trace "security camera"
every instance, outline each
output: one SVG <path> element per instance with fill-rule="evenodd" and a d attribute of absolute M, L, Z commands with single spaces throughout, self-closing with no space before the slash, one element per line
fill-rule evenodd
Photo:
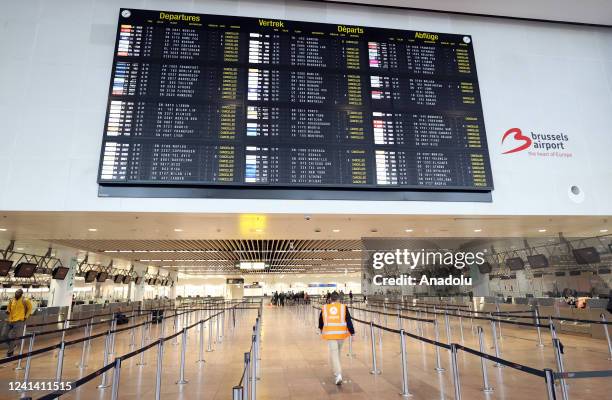
<path fill-rule="evenodd" d="M 304 219 L 307 221 L 311 220 L 311 216 L 309 215 L 304 215 Z"/>

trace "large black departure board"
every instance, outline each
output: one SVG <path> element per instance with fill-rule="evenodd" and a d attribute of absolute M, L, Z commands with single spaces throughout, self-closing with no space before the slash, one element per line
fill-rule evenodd
<path fill-rule="evenodd" d="M 98 182 L 102 184 L 215 186 L 364 189 L 430 189 L 472 191 L 490 191 L 493 186 L 471 36 L 270 19 L 121 9 L 119 18 Z"/>

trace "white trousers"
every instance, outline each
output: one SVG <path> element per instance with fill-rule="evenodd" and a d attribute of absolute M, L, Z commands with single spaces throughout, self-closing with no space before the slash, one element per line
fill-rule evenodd
<path fill-rule="evenodd" d="M 329 356 L 335 377 L 342 374 L 341 358 L 341 352 L 344 340 L 327 340 L 328 347 L 329 351 Z"/>

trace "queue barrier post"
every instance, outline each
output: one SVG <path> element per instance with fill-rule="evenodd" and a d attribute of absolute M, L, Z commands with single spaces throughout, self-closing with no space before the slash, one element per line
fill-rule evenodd
<path fill-rule="evenodd" d="M 542 342 L 539 313 L 538 307 L 536 306 L 533 311 L 534 311 L 534 318 L 537 330 L 538 342 L 537 347 L 541 347 L 540 348 L 544 347 L 544 345 Z"/>
<path fill-rule="evenodd" d="M 63 368 L 63 364 L 65 348 L 65 343 L 63 340 L 60 344 L 56 369 L 56 380 L 57 382 L 61 381 L 62 374 Z"/>
<path fill-rule="evenodd" d="M 376 375 L 380 374 L 381 372 L 377 367 L 376 352 L 375 335 L 374 330 L 374 326 L 372 321 L 370 321 L 370 333 L 372 364 L 372 369 L 369 373 Z"/>
<path fill-rule="evenodd" d="M 544 369 L 545 377 L 545 381 L 547 393 L 547 399 L 550 400 L 555 400 L 557 399 L 556 394 L 554 383 L 554 375 L 552 370 L 550 369 Z"/>
<path fill-rule="evenodd" d="M 249 399 L 250 389 L 249 384 L 250 386 L 250 353 L 245 351 L 244 356 L 244 384 L 243 399 L 247 400 Z"/>
<path fill-rule="evenodd" d="M 253 354 L 252 361 L 250 364 L 252 371 L 250 374 L 251 376 L 251 390 L 250 394 L 251 396 L 251 400 L 255 400 L 256 398 L 256 384 L 257 378 L 256 374 L 257 370 L 257 359 L 255 347 L 256 345 L 256 336 L 254 333 L 252 336 L 253 350 Z"/>
<path fill-rule="evenodd" d="M 161 380 L 163 360 L 164 350 L 164 340 L 159 338 L 157 356 L 156 380 L 155 400 L 160 400 L 161 394 Z"/>
<path fill-rule="evenodd" d="M 409 392 L 408 381 L 407 356 L 406 353 L 406 340 L 404 330 L 400 328 L 400 344 L 401 350 L 400 355 L 401 353 L 402 373 L 402 392 L 399 394 L 403 397 L 410 397 L 413 395 Z"/>
<path fill-rule="evenodd" d="M 209 310 L 208 315 L 208 324 L 209 328 L 208 341 L 208 346 L 206 352 L 210 352 L 214 351 L 213 347 L 212 346 L 214 338 L 213 329 L 213 317 L 210 315 L 212 314 Z"/>
<path fill-rule="evenodd" d="M 147 326 L 152 322 L 145 322 L 141 327 L 141 348 L 145 346 L 146 344 L 146 338 Z M 144 351 L 140 353 L 140 358 L 138 362 L 137 363 L 138 366 L 142 366 L 146 365 L 145 362 L 144 355 Z"/>
<path fill-rule="evenodd" d="M 562 346 L 560 340 L 557 338 L 553 339 L 553 344 L 558 371 L 562 374 L 564 371 L 564 365 L 562 355 Z M 559 381 L 561 389 L 562 399 L 565 400 L 569 400 L 569 394 L 567 389 L 567 385 L 564 378 L 560 378 Z"/>
<path fill-rule="evenodd" d="M 199 323 L 199 356 L 197 361 L 195 362 L 200 363 L 205 363 L 204 354 L 204 321 L 202 318 Z"/>
<path fill-rule="evenodd" d="M 452 341 L 452 335 L 449 320 L 448 314 L 446 310 L 445 309 L 444 314 L 445 327 L 447 339 L 447 344 L 450 345 Z"/>
<path fill-rule="evenodd" d="M 612 344 L 609 333 L 608 328 L 606 317 L 604 313 L 601 313 L 600 317 L 603 323 L 603 327 L 607 341 L 608 349 L 609 351 L 609 355 L 608 360 L 612 360 Z"/>
<path fill-rule="evenodd" d="M 103 360 L 103 365 L 107 365 L 109 361 L 109 352 L 111 337 L 110 339 L 111 333 L 110 329 L 105 337 L 105 344 Z M 105 388 L 109 386 L 107 382 L 107 372 L 102 373 L 102 379 L 100 385 L 97 386 L 97 388 L 101 389 Z"/>
<path fill-rule="evenodd" d="M 464 344 L 464 336 L 463 327 L 462 316 L 459 312 L 458 314 L 460 329 L 461 339 L 461 343 Z"/>
<path fill-rule="evenodd" d="M 451 354 L 450 352 L 451 358 L 451 366 L 453 377 L 454 392 L 455 394 L 455 400 L 461 400 L 460 378 L 458 369 L 457 356 L 458 349 L 456 344 L 452 343 L 450 348 Z"/>
<path fill-rule="evenodd" d="M 25 338 L 23 337 L 27 335 L 26 334 L 27 325 L 24 321 L 24 323 L 21 336 L 22 336 L 22 339 L 21 339 L 19 355 L 23 354 L 24 344 Z M 24 368 L 20 365 L 22 364 L 22 359 L 20 358 L 16 367 L 15 370 L 21 370 Z"/>
<path fill-rule="evenodd" d="M 438 372 L 442 372 L 445 370 L 441 365 L 440 352 L 439 347 L 438 345 L 434 345 L 435 349 L 436 365 L 435 370 Z M 434 319 L 433 322 L 434 325 L 435 339 L 436 342 L 439 342 L 439 328 L 437 319 Z"/>
<path fill-rule="evenodd" d="M 486 358 L 480 357 L 481 361 L 481 365 L 483 378 L 483 389 L 482 387 L 483 392 L 488 393 L 493 392 L 494 388 L 489 385 L 487 371 L 486 362 Z M 484 332 L 481 326 L 477 326 L 477 332 L 479 340 L 479 349 L 481 353 L 486 353 L 485 349 Z"/>
<path fill-rule="evenodd" d="M 178 314 L 175 310 L 174 319 L 173 333 L 176 333 L 178 330 L 178 322 L 179 324 L 178 318 Z M 173 337 L 172 344 L 174 345 L 178 345 L 178 337 L 176 336 Z"/>
<path fill-rule="evenodd" d="M 88 344 L 88 340 L 84 340 L 83 343 L 81 357 L 80 362 L 78 366 L 81 370 L 85 369 L 87 366 L 85 362 L 85 358 L 87 346 Z M 85 337 L 87 337 L 88 331 L 88 327 L 86 327 L 85 330 Z"/>
<path fill-rule="evenodd" d="M 351 358 L 355 357 L 355 355 L 353 352 L 353 335 L 350 335 L 349 338 L 349 351 L 347 354 L 347 356 Z"/>
<path fill-rule="evenodd" d="M 495 352 L 495 356 L 500 359 L 500 352 L 497 337 L 496 323 L 492 317 L 492 314 L 491 316 L 491 321 L 490 319 L 491 325 L 491 329 L 493 341 L 494 348 Z M 504 366 L 498 362 L 497 362 L 493 365 L 498 368 L 503 368 Z"/>
<path fill-rule="evenodd" d="M 234 386 L 232 390 L 232 400 L 242 400 L 243 398 L 243 387 L 241 386 Z"/>
<path fill-rule="evenodd" d="M 111 400 L 118 400 L 119 386 L 120 381 L 121 365 L 121 358 L 116 358 L 115 361 L 113 376 Z"/>
<path fill-rule="evenodd" d="M 498 315 L 501 313 L 499 305 L 500 304 L 496 302 L 496 307 L 498 323 L 499 337 L 501 339 L 503 339 L 501 321 L 501 317 Z"/>
<path fill-rule="evenodd" d="M 179 378 L 176 384 L 185 384 L 188 382 L 185 378 L 185 358 L 186 354 L 187 336 L 187 328 L 183 327 L 182 331 L 180 361 L 179 374 Z"/>
<path fill-rule="evenodd" d="M 30 374 L 31 360 L 31 354 L 28 354 L 28 357 L 26 358 L 26 362 L 23 381 L 25 383 L 23 387 L 22 393 L 26 393 Z M 31 353 L 33 349 L 36 333 L 34 333 L 34 332 L 30 334 L 30 338 L 28 348 L 28 353 Z"/>

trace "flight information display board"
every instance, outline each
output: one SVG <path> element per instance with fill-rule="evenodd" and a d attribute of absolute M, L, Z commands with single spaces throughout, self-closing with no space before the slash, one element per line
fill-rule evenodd
<path fill-rule="evenodd" d="M 364 189 L 433 189 L 489 192 L 493 186 L 471 36 L 268 19 L 122 9 L 120 12 L 98 179 L 99 184 L 215 186 Z"/>

